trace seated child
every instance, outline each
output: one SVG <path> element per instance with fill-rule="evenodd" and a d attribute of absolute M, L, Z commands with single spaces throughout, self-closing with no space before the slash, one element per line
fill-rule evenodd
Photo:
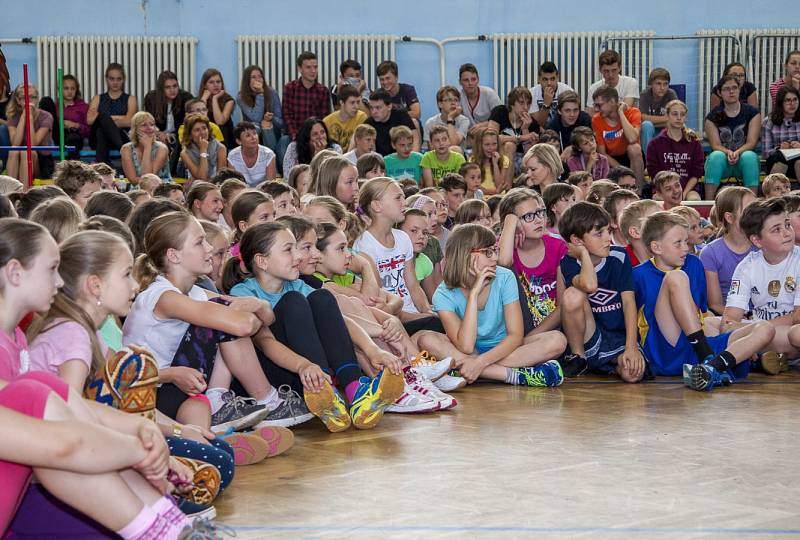
<path fill-rule="evenodd" d="M 579 189 L 569 184 L 561 183 L 555 183 L 545 187 L 542 193 L 542 197 L 547 213 L 547 231 L 549 235 L 560 238 L 558 226 L 561 217 L 566 210 L 573 205 L 578 202 Z"/>
<path fill-rule="evenodd" d="M 681 205 L 683 198 L 683 192 L 680 180 L 680 175 L 675 172 L 667 170 L 658 171 L 652 181 L 654 193 L 653 199 L 664 201 L 662 205 L 664 210 L 670 210 Z"/>
<path fill-rule="evenodd" d="M 385 170 L 384 158 L 378 153 L 373 151 L 361 155 L 356 162 L 356 166 L 358 173 L 358 178 L 368 180 L 376 177 L 380 177 L 384 176 Z"/>
<path fill-rule="evenodd" d="M 701 217 L 698 211 L 691 207 L 682 205 L 674 207 L 671 211 L 685 218 L 689 224 L 688 237 L 689 253 L 693 255 L 699 255 L 702 250 L 705 246 L 704 241 L 703 228 L 701 225 Z"/>
<path fill-rule="evenodd" d="M 426 187 L 437 186 L 441 178 L 448 172 L 457 173 L 460 167 L 465 163 L 465 159 L 463 155 L 450 149 L 451 145 L 447 128 L 443 126 L 434 126 L 430 132 L 430 142 L 431 150 L 425 153 L 421 161 L 422 173 L 422 185 Z"/>
<path fill-rule="evenodd" d="M 594 181 L 593 177 L 590 173 L 583 171 L 576 171 L 568 175 L 567 182 L 571 185 L 577 187 L 580 191 L 578 200 L 586 200 L 590 189 Z"/>
<path fill-rule="evenodd" d="M 609 163 L 606 156 L 597 152 L 597 146 L 594 133 L 590 127 L 579 126 L 574 129 L 571 136 L 572 151 L 572 155 L 567 161 L 567 166 L 570 172 L 582 171 L 591 174 L 592 177 L 596 179 L 606 178 L 609 171 Z"/>
<path fill-rule="evenodd" d="M 445 227 L 452 228 L 456 212 L 461 204 L 467 199 L 466 195 L 467 189 L 467 184 L 461 175 L 457 173 L 448 173 L 443 176 L 439 185 L 439 191 L 443 194 L 447 204 L 447 219 L 444 224 Z"/>
<path fill-rule="evenodd" d="M 620 217 L 619 222 L 620 231 L 627 241 L 625 247 L 633 267 L 637 266 L 641 263 L 649 259 L 650 255 L 646 245 L 642 240 L 641 231 L 643 222 L 646 218 L 662 209 L 659 203 L 648 199 L 644 199 L 632 203 L 625 207 Z"/>
<path fill-rule="evenodd" d="M 466 185 L 466 189 L 464 197 L 466 199 L 472 199 L 470 198 L 480 199 L 484 199 L 484 192 L 480 189 L 482 180 L 481 169 L 477 163 L 468 162 L 461 166 L 458 173 L 463 179 Z"/>
<path fill-rule="evenodd" d="M 82 208 L 85 208 L 89 198 L 93 193 L 101 189 L 101 176 L 89 166 L 79 161 L 73 160 L 66 160 L 57 164 L 53 176 L 53 184 L 61 189 Z"/>
<path fill-rule="evenodd" d="M 397 180 L 407 179 L 413 179 L 417 185 L 421 184 L 422 177 L 421 164 L 423 156 L 420 152 L 413 151 L 413 135 L 410 129 L 405 126 L 398 126 L 391 128 L 389 133 L 392 147 L 395 152 L 384 157 L 385 169 L 386 175 Z"/>
<path fill-rule="evenodd" d="M 569 241 L 569 252 L 560 263 L 558 290 L 562 316 L 562 325 L 568 340 L 570 352 L 562 362 L 565 372 L 575 377 L 587 369 L 602 373 L 616 373 L 623 381 L 631 383 L 641 381 L 647 370 L 647 362 L 637 343 L 636 306 L 631 275 L 632 267 L 624 249 L 611 245 L 609 229 L 610 217 L 600 205 L 580 201 L 565 212 L 559 226 L 562 236 Z"/>
<path fill-rule="evenodd" d="M 652 215 L 645 221 L 642 231 L 642 241 L 653 257 L 632 270 L 639 316 L 641 344 L 655 375 L 677 376 L 683 373 L 685 383 L 692 389 L 709 391 L 716 386 L 733 384 L 734 376 L 746 377 L 749 371 L 748 359 L 768 346 L 775 334 L 774 327 L 763 321 L 754 322 L 734 331 L 708 337 L 705 332 L 712 331 L 703 324 L 707 308 L 706 285 L 702 264 L 697 257 L 688 253 L 688 224 L 682 217 L 672 212 L 661 211 Z"/>
<path fill-rule="evenodd" d="M 791 190 L 791 184 L 789 179 L 786 175 L 779 173 L 773 173 L 766 176 L 763 181 L 761 186 L 764 197 L 768 199 L 779 197 L 788 194 Z"/>
<path fill-rule="evenodd" d="M 741 229 L 759 251 L 749 252 L 737 266 L 734 272 L 721 321 L 721 331 L 729 331 L 740 327 L 747 312 L 752 311 L 752 320 L 768 321 L 774 326 L 775 336 L 767 348 L 777 354 L 762 355 L 762 365 L 767 373 L 777 374 L 788 369 L 787 358 L 797 358 L 800 354 L 800 326 L 795 326 L 800 320 L 800 291 L 796 290 L 800 277 L 800 247 L 794 246 L 794 233 L 786 209 L 785 203 L 780 197 L 764 201 L 756 201 L 745 209 L 740 219 Z"/>
<path fill-rule="evenodd" d="M 462 203 L 458 208 L 454 217 L 453 223 L 453 227 L 464 224 L 477 223 L 490 228 L 492 221 L 491 214 L 488 206 L 483 200 L 471 199 Z"/>
<path fill-rule="evenodd" d="M 354 145 L 353 149 L 342 155 L 355 165 L 360 157 L 365 154 L 375 151 L 375 144 L 377 133 L 374 127 L 368 124 L 362 123 L 355 128 L 353 137 Z"/>

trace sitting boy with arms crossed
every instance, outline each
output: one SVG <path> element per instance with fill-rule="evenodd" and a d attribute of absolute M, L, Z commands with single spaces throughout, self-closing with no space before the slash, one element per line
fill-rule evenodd
<path fill-rule="evenodd" d="M 660 211 L 647 218 L 642 229 L 642 240 L 653 257 L 632 270 L 639 315 L 639 330 L 643 347 L 655 375 L 675 376 L 683 373 L 685 383 L 694 390 L 710 390 L 716 386 L 733 384 L 734 376 L 746 377 L 749 371 L 749 358 L 767 347 L 774 337 L 774 327 L 765 321 L 755 322 L 733 331 L 717 335 L 708 325 L 704 328 L 703 320 L 708 309 L 704 271 L 699 258 L 688 253 L 688 222 L 675 212 Z"/>

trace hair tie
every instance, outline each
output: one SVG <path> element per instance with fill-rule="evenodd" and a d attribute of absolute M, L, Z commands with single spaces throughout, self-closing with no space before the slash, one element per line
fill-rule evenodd
<path fill-rule="evenodd" d="M 421 210 L 424 205 L 430 202 L 435 204 L 434 200 L 426 195 L 421 195 L 416 198 L 412 204 L 410 208 Z"/>
<path fill-rule="evenodd" d="M 356 215 L 360 216 L 365 214 L 365 213 L 364 209 L 360 206 L 357 206 L 355 210 Z"/>

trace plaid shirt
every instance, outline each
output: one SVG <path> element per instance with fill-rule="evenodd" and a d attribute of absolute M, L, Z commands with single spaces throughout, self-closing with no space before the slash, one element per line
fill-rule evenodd
<path fill-rule="evenodd" d="M 331 107 L 329 89 L 317 82 L 310 88 L 306 88 L 299 78 L 285 84 L 282 99 L 284 123 L 290 137 L 293 141 L 306 118 L 316 117 L 321 120 L 331 112 Z"/>
<path fill-rule="evenodd" d="M 765 157 L 769 156 L 772 152 L 778 149 L 783 142 L 800 141 L 800 123 L 785 119 L 780 125 L 775 126 L 769 117 L 763 121 L 762 138 L 762 152 Z"/>

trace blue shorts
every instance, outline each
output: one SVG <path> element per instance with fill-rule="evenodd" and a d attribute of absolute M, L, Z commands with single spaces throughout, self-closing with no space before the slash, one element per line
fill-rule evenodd
<path fill-rule="evenodd" d="M 587 360 L 589 370 L 593 372 L 597 372 L 606 374 L 615 372 L 618 364 L 617 359 L 624 351 L 624 343 L 622 346 L 616 345 L 610 340 L 604 340 L 600 329 L 596 328 L 595 332 L 584 345 L 584 356 Z M 640 346 L 639 348 L 646 365 L 645 371 L 649 372 L 649 361 Z"/>
<path fill-rule="evenodd" d="M 683 364 L 695 364 L 699 363 L 697 356 L 686 335 L 682 333 L 674 347 L 660 333 L 658 327 L 651 327 L 645 339 L 644 349 L 650 358 L 654 368 L 654 375 L 671 376 L 681 376 Z M 717 355 L 727 348 L 731 333 L 727 332 L 714 336 L 706 336 L 707 341 L 714 354 Z M 744 361 L 739 364 L 732 370 L 733 374 L 737 379 L 746 378 L 749 373 L 750 362 Z"/>

